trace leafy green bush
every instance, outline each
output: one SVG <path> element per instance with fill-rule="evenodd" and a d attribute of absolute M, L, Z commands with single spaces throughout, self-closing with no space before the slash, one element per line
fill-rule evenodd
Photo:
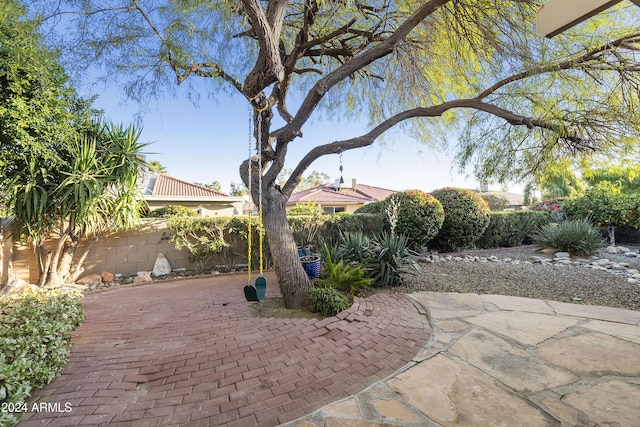
<path fill-rule="evenodd" d="M 230 246 L 225 240 L 225 233 L 230 221 L 230 217 L 211 217 L 201 218 L 179 217 L 173 217 L 168 222 L 167 226 L 174 232 L 170 239 L 178 251 L 184 248 L 187 250 L 189 262 L 194 265 L 197 272 L 203 272 L 208 268 L 211 260 L 215 255 L 222 254 L 223 251 Z"/>
<path fill-rule="evenodd" d="M 355 210 L 354 214 L 384 214 L 386 207 L 384 201 L 377 201 L 366 204 Z"/>
<path fill-rule="evenodd" d="M 314 201 L 309 201 L 306 203 L 301 203 L 299 202 L 287 212 L 287 216 L 312 215 L 310 216 L 322 214 L 317 205 Z"/>
<path fill-rule="evenodd" d="M 349 304 L 347 300 L 339 291 L 332 287 L 328 286 L 322 286 L 324 287 L 315 288 L 309 291 L 309 298 L 310 304 L 309 309 L 313 312 L 318 313 L 323 316 L 330 316 L 335 315 L 348 308 Z"/>
<path fill-rule="evenodd" d="M 506 212 L 493 212 L 489 215 L 490 221 L 488 226 L 482 236 L 477 242 L 477 246 L 483 248 L 511 247 L 534 243 L 532 237 L 542 226 L 550 221 L 550 217 L 548 213 L 537 211 L 508 211 Z"/>
<path fill-rule="evenodd" d="M 342 236 L 348 233 L 356 232 L 360 232 L 369 237 L 373 237 L 383 231 L 384 221 L 383 216 L 379 214 L 369 213 L 358 213 L 351 215 L 334 215 L 330 217 L 331 225 L 322 236 L 328 241 L 336 244 L 342 240 Z"/>
<path fill-rule="evenodd" d="M 534 241 L 540 245 L 560 251 L 568 252 L 575 255 L 586 256 L 592 255 L 597 249 L 601 248 L 604 244 L 600 231 L 597 227 L 594 227 L 590 221 L 586 219 L 578 219 L 576 220 L 567 220 L 560 223 L 550 223 L 543 226 L 533 237 Z"/>
<path fill-rule="evenodd" d="M 324 263 L 326 268 L 323 272 L 322 277 L 316 281 L 324 287 L 329 286 L 350 294 L 352 298 L 359 288 L 369 286 L 373 280 L 365 277 L 364 268 L 360 265 L 353 266 L 344 264 L 342 260 L 337 263 L 334 263 L 329 246 L 325 244 L 324 249 Z"/>
<path fill-rule="evenodd" d="M 393 194 L 384 200 L 385 212 L 386 214 L 384 218 L 385 226 L 392 230 L 392 232 L 405 235 L 408 240 L 408 246 L 414 250 L 418 250 L 437 235 L 443 223 L 444 217 L 443 207 L 439 201 L 430 195 L 419 190 L 408 190 Z"/>
<path fill-rule="evenodd" d="M 32 389 L 43 387 L 59 374 L 67 360 L 72 346 L 73 330 L 85 320 L 79 294 L 67 294 L 58 290 L 44 290 L 39 288 L 27 287 L 21 295 L 10 294 L 0 298 L 0 373 L 0 402 L 19 404 L 25 402 Z M 10 413 L 2 411 L 0 415 L 0 425 L 8 425 L 16 422 L 19 414 Z"/>
<path fill-rule="evenodd" d="M 311 246 L 317 248 L 321 248 L 322 236 L 328 235 L 331 224 L 331 216 L 321 214 L 318 212 L 313 215 L 297 215 L 289 216 L 288 219 L 289 226 L 294 236 L 296 243 L 300 246 Z"/>
<path fill-rule="evenodd" d="M 184 217 L 200 217 L 199 213 L 191 209 L 183 206 L 177 205 L 168 205 L 151 211 L 145 216 L 152 218 L 161 218 Z"/>
<path fill-rule="evenodd" d="M 489 215 L 490 211 L 486 202 L 472 190 L 449 187 L 437 190 L 431 193 L 442 205 L 445 214 L 443 223 L 439 233 L 433 241 L 438 248 L 449 251 L 473 246 L 483 234 L 489 223 Z"/>
<path fill-rule="evenodd" d="M 579 197 L 565 200 L 562 204 L 562 210 L 568 219 L 581 219 L 590 218 L 593 223 L 598 227 L 619 226 L 623 226 L 631 223 L 633 207 L 637 201 L 637 196 L 622 194 L 618 194 L 602 189 L 592 189 L 586 191 Z"/>
<path fill-rule="evenodd" d="M 375 241 L 374 255 L 368 266 L 372 271 L 371 276 L 374 280 L 372 285 L 376 287 L 386 287 L 399 286 L 404 284 L 403 274 L 410 273 L 412 268 L 415 271 L 421 271 L 420 267 L 411 257 L 413 254 L 408 245 L 408 237 L 401 235 L 384 232 L 379 235 Z"/>

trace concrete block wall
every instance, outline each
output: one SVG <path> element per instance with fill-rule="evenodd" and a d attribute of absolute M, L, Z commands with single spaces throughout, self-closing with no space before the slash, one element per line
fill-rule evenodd
<path fill-rule="evenodd" d="M 187 258 L 186 250 L 177 251 L 174 246 L 169 240 L 170 232 L 166 225 L 166 219 L 143 219 L 142 224 L 138 229 L 109 235 L 96 242 L 86 258 L 84 265 L 84 275 L 94 273 L 99 274 L 104 271 L 125 275 L 134 275 L 140 271 L 148 271 L 152 270 L 158 254 L 163 253 L 173 269 L 180 268 L 192 268 Z M 23 279 L 34 284 L 38 278 L 38 268 L 33 248 L 24 244 L 14 243 L 12 247 L 12 276 Z M 81 246 L 78 250 L 78 255 L 85 249 Z"/>

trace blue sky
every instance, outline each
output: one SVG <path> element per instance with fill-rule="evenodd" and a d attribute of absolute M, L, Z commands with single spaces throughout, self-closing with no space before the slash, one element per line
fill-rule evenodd
<path fill-rule="evenodd" d="M 135 101 L 127 100 L 123 90 L 113 83 L 106 86 L 96 85 L 82 92 L 98 94 L 95 106 L 104 110 L 107 119 L 126 124 L 141 119 L 143 125 L 142 142 L 150 142 L 148 160 L 162 163 L 170 175 L 189 182 L 211 183 L 215 180 L 219 181 L 223 191 L 229 191 L 231 182 L 240 183 L 238 167 L 248 155 L 249 133 L 249 111 L 246 101 L 240 96 L 221 95 L 215 100 L 202 95 L 197 106 L 189 100 L 185 89 L 178 87 L 175 95 L 168 95 L 163 99 L 153 100 L 143 110 Z M 424 191 L 430 191 L 447 186 L 477 188 L 478 184 L 471 172 L 461 175 L 452 166 L 452 157 L 443 152 L 435 153 L 425 146 L 408 138 L 394 138 L 394 143 L 381 144 L 377 143 L 370 147 L 344 152 L 342 156 L 344 180 L 350 183 L 354 177 L 359 183 L 397 190 L 418 188 Z M 316 121 L 303 128 L 304 136 L 290 144 L 287 156 L 286 168 L 292 169 L 307 151 L 313 146 L 332 141 L 360 135 L 367 129 L 363 124 L 355 123 Z M 339 177 L 339 155 L 331 155 L 318 160 L 307 170 L 307 174 L 314 170 L 328 174 L 332 180 Z"/>

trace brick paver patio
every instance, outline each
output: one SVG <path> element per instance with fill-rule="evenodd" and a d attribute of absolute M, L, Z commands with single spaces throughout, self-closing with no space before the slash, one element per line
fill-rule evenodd
<path fill-rule="evenodd" d="M 45 402 L 58 411 L 27 413 L 19 426 L 123 425 L 127 426 L 193 425 L 198 426 L 273 426 L 296 419 L 328 404 L 359 392 L 401 368 L 421 350 L 429 337 L 430 329 L 426 317 L 408 296 L 397 294 L 378 294 L 356 301 L 352 308 L 335 317 L 324 319 L 286 319 L 253 317 L 242 292 L 247 278 L 239 274 L 125 287 L 87 294 L 83 301 L 87 319 L 77 331 L 76 345 L 62 374 L 30 400 L 30 404 Z M 268 298 L 279 296 L 275 275 L 268 274 Z"/>

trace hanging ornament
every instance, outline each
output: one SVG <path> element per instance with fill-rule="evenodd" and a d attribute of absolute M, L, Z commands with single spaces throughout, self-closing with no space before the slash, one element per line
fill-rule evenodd
<path fill-rule="evenodd" d="M 340 160 L 340 164 L 339 168 L 340 174 L 340 184 L 343 184 L 344 182 L 344 180 L 342 174 L 343 170 L 342 159 L 342 153 L 341 151 L 339 156 Z"/>

